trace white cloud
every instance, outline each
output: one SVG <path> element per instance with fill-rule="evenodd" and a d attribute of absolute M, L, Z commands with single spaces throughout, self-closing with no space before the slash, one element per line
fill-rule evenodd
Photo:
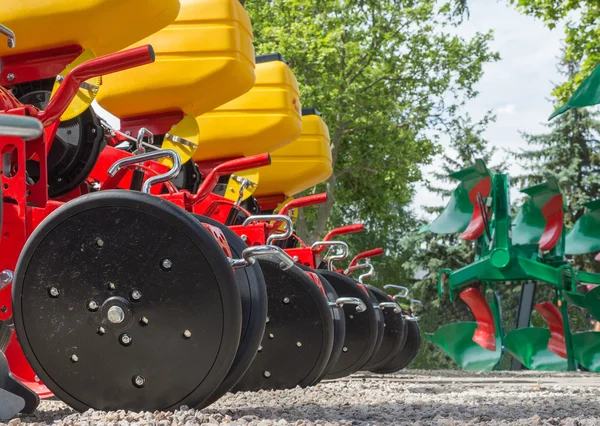
<path fill-rule="evenodd" d="M 495 110 L 498 115 L 514 115 L 516 107 L 516 105 L 514 104 L 507 104 L 501 107 L 500 107 Z"/>

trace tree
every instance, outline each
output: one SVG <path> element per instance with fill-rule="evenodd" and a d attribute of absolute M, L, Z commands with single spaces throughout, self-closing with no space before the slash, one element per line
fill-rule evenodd
<path fill-rule="evenodd" d="M 306 209 L 298 220 L 297 231 L 304 240 L 313 241 L 323 236 L 329 226 L 363 220 L 377 242 L 390 250 L 395 250 L 404 225 L 412 222 L 407 210 L 414 193 L 414 185 L 421 177 L 420 168 L 430 161 L 443 126 L 457 116 L 464 101 L 477 95 L 474 85 L 481 77 L 483 64 L 499 59 L 489 48 L 492 33 L 478 34 L 469 40 L 450 34 L 449 28 L 460 23 L 451 4 L 432 0 L 264 0 L 245 3 L 252 19 L 257 53 L 282 52 L 299 80 L 303 105 L 317 107 L 323 114 L 331 132 L 334 173 L 317 191 L 326 190 L 330 202 L 312 210 Z"/>
<path fill-rule="evenodd" d="M 523 137 L 530 147 L 511 153 L 527 173 L 515 179 L 526 187 L 545 181 L 546 176 L 553 175 L 558 178 L 562 192 L 566 199 L 568 207 L 566 211 L 566 224 L 569 228 L 585 211 L 583 203 L 600 198 L 600 114 L 587 109 L 572 109 L 552 120 L 548 125 L 549 133 L 535 135 L 523 133 Z M 570 60 L 566 51 L 560 68 L 568 81 L 572 81 L 578 73 L 578 67 Z M 594 271 L 599 269 L 592 256 L 577 256 L 572 259 L 579 268 Z"/>
<path fill-rule="evenodd" d="M 600 47 L 598 43 L 600 36 L 600 5 L 597 0 L 507 0 L 521 12 L 535 17 L 542 20 L 547 27 L 551 29 L 556 27 L 560 23 L 565 22 L 565 41 L 566 45 L 565 60 L 582 65 L 573 77 L 556 87 L 553 94 L 561 104 L 565 102 L 581 82 L 591 73 L 600 62 Z"/>
<path fill-rule="evenodd" d="M 411 295 L 423 302 L 423 309 L 420 324 L 421 332 L 433 332 L 442 325 L 457 321 L 473 321 L 472 315 L 467 306 L 459 299 L 453 303 L 446 297 L 438 300 L 437 291 L 437 277 L 440 270 L 446 268 L 455 270 L 474 262 L 474 252 L 472 243 L 460 239 L 457 234 L 440 235 L 431 233 L 420 234 L 416 231 L 404 236 L 401 245 L 408 259 L 404 264 L 407 276 L 418 277 L 411 287 Z M 497 148 L 490 147 L 483 134 L 488 125 L 495 117 L 488 112 L 481 121 L 473 123 L 470 117 L 458 118 L 451 122 L 448 131 L 450 136 L 449 147 L 442 156 L 442 165 L 440 171 L 433 174 L 436 183 L 446 183 L 444 186 L 428 185 L 429 190 L 442 198 L 447 198 L 456 186 L 457 182 L 449 178 L 449 174 L 473 164 L 476 159 L 481 158 L 489 165 Z M 428 344 L 423 344 L 415 361 L 411 364 L 411 368 L 426 368 L 430 369 L 459 368 L 440 351 Z M 443 206 L 428 206 L 425 211 L 437 215 L 443 210 Z M 506 167 L 503 162 L 491 169 L 500 173 Z"/>

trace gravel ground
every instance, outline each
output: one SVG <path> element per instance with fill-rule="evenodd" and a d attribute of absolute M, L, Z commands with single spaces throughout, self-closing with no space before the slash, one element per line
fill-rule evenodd
<path fill-rule="evenodd" d="M 14 419 L 8 424 L 98 425 L 133 425 L 152 424 L 157 426 L 214 424 L 233 425 L 381 425 L 385 424 L 448 425 L 600 425 L 600 375 L 577 373 L 506 372 L 475 374 L 456 371 L 420 371 L 410 370 L 401 374 L 382 376 L 357 374 L 346 379 L 323 383 L 313 388 L 228 395 L 204 411 L 180 410 L 173 413 L 160 412 L 150 413 L 106 412 L 89 411 L 80 415 L 58 401 L 43 401 L 36 415 Z"/>

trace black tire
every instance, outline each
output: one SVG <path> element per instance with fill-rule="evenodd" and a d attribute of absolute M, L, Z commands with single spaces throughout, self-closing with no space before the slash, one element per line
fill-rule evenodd
<path fill-rule="evenodd" d="M 212 236 L 191 214 L 163 199 L 139 192 L 115 190 L 99 192 L 83 196 L 65 204 L 44 219 L 27 241 L 19 259 L 13 284 L 13 311 L 16 331 L 23 351 L 35 373 L 56 396 L 75 409 L 150 411 L 176 409 L 184 405 L 196 407 L 213 394 L 227 375 L 236 354 L 241 328 L 242 310 L 238 288 L 228 260 Z M 110 315 L 114 308 L 118 315 Z"/>
<path fill-rule="evenodd" d="M 244 375 L 252 363 L 256 355 L 264 334 L 267 314 L 267 293 L 266 284 L 260 266 L 256 263 L 248 267 L 235 270 L 235 275 L 240 293 L 242 306 L 242 329 L 237 353 L 230 370 L 218 389 L 211 395 L 209 399 L 203 402 L 199 408 L 207 407 L 231 390 Z M 222 231 L 226 238 L 234 258 L 241 258 L 243 250 L 248 247 L 238 235 L 226 226 L 215 220 L 204 216 L 194 215 L 199 221 L 216 227 Z"/>
<path fill-rule="evenodd" d="M 355 281 L 339 273 L 326 270 L 318 270 L 334 288 L 340 297 L 356 297 L 361 299 L 366 306 L 367 310 L 357 314 L 355 305 L 348 305 L 344 306 L 346 330 L 344 347 L 348 350 L 343 351 L 336 364 L 325 377 L 325 379 L 333 379 L 344 377 L 360 370 L 368 361 L 374 352 L 378 337 L 378 319 L 371 299 L 367 292 L 363 291 Z"/>
<path fill-rule="evenodd" d="M 398 355 L 391 361 L 387 364 L 379 368 L 370 370 L 371 372 L 379 374 L 391 374 L 406 368 L 414 359 L 418 354 L 421 343 L 421 336 L 419 327 L 417 321 L 404 321 L 407 325 L 407 338 L 404 346 Z"/>
<path fill-rule="evenodd" d="M 233 392 L 278 389 L 290 389 L 299 386 L 304 387 L 312 384 L 320 377 L 330 358 L 334 339 L 334 328 L 331 313 L 325 297 L 319 288 L 306 273 L 296 266 L 286 270 L 279 269 L 280 261 L 276 258 L 263 258 L 259 260 L 267 285 L 268 299 L 268 316 L 265 334 L 258 353 L 247 372 L 234 388 Z"/>
<path fill-rule="evenodd" d="M 343 312 L 343 308 L 333 307 L 331 309 L 334 326 L 334 342 L 330 358 L 325 368 L 319 377 L 312 385 L 315 385 L 324 379 L 327 374 L 331 371 L 341 356 L 344 344 L 346 331 L 345 318 Z M 308 272 L 316 273 L 322 284 L 326 293 L 328 302 L 335 303 L 339 296 L 333 287 L 324 276 L 318 273 L 315 270 L 304 265 L 298 264 L 300 268 Z"/>
<path fill-rule="evenodd" d="M 371 371 L 388 363 L 402 350 L 406 337 L 406 328 L 404 324 L 403 316 L 399 305 L 397 310 L 387 308 L 382 310 L 384 318 L 385 326 L 383 334 L 383 341 L 379 348 L 371 359 L 364 368 L 365 371 Z M 378 302 L 391 302 L 386 292 L 373 286 L 367 286 L 370 291 L 374 294 Z"/>

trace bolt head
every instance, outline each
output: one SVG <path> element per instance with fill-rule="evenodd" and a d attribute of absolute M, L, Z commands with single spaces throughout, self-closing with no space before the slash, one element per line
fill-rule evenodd
<path fill-rule="evenodd" d="M 102 335 L 104 335 L 106 332 L 105 328 L 101 326 L 97 330 L 97 334 Z"/>
<path fill-rule="evenodd" d="M 298 262 L 299 261 L 299 257 L 297 256 L 293 256 L 293 258 L 294 262 Z"/>
<path fill-rule="evenodd" d="M 114 290 L 116 289 L 116 285 L 112 282 L 109 282 L 108 285 L 108 289 L 110 290 Z"/>
<path fill-rule="evenodd" d="M 191 331 L 189 330 L 185 330 L 183 333 L 183 337 L 186 339 L 190 339 L 192 335 Z"/>
<path fill-rule="evenodd" d="M 51 297 L 55 298 L 59 296 L 60 292 L 57 287 L 52 287 L 49 289 L 49 293 Z"/>
<path fill-rule="evenodd" d="M 77 355 L 73 354 L 72 356 L 71 354 L 70 360 L 74 363 L 78 362 L 78 360 L 79 360 Z"/>
<path fill-rule="evenodd" d="M 125 313 L 123 309 L 119 306 L 114 305 L 116 306 L 111 306 L 108 310 L 107 315 L 108 321 L 114 324 L 119 324 L 123 322 L 125 318 Z"/>
<path fill-rule="evenodd" d="M 93 301 L 89 301 L 87 306 L 89 311 L 95 312 L 97 311 L 99 307 L 98 303 L 92 300 Z"/>
<path fill-rule="evenodd" d="M 283 298 L 282 302 L 285 304 L 289 304 L 290 302 L 290 298 L 286 296 L 286 297 Z"/>
<path fill-rule="evenodd" d="M 104 245 L 104 241 L 102 239 L 98 238 L 97 238 L 95 242 L 96 242 L 97 247 L 102 248 Z"/>
<path fill-rule="evenodd" d="M 144 325 L 148 325 L 149 321 L 148 318 L 144 317 L 140 318 L 140 321 L 139 321 L 141 325 L 146 326 Z"/>
<path fill-rule="evenodd" d="M 259 345 L 258 350 L 258 352 L 261 352 L 263 348 L 262 345 Z"/>
<path fill-rule="evenodd" d="M 269 317 L 266 317 L 266 323 L 269 323 L 270 320 Z"/>
<path fill-rule="evenodd" d="M 275 334 L 269 333 L 268 337 L 270 338 L 268 339 L 274 339 L 274 335 Z"/>
<path fill-rule="evenodd" d="M 171 270 L 173 266 L 173 262 L 171 259 L 167 258 L 164 258 L 161 263 L 161 267 L 165 270 Z"/>
<path fill-rule="evenodd" d="M 122 334 L 120 338 L 121 343 L 124 345 L 130 345 L 132 341 L 132 337 L 127 334 Z"/>
<path fill-rule="evenodd" d="M 342 351 L 345 353 L 348 352 L 348 348 L 347 347 L 343 347 Z"/>
<path fill-rule="evenodd" d="M 297 347 L 302 347 L 302 343 L 299 341 L 296 343 Z"/>
<path fill-rule="evenodd" d="M 136 375 L 133 379 L 134 384 L 135 386 L 140 388 L 144 386 L 145 384 L 145 379 L 144 377 L 140 375 Z"/>
<path fill-rule="evenodd" d="M 13 279 L 13 273 L 12 271 L 7 269 L 0 272 L 0 288 L 1 288 L 11 283 Z"/>
<path fill-rule="evenodd" d="M 244 242 L 248 240 L 248 237 L 244 234 L 242 235 L 241 236 L 240 238 L 244 241 Z"/>
<path fill-rule="evenodd" d="M 15 79 L 15 75 L 13 73 L 9 73 L 7 76 L 7 80 L 10 82 L 11 82 Z"/>
<path fill-rule="evenodd" d="M 142 292 L 136 289 L 131 292 L 131 296 L 132 300 L 137 301 L 139 301 L 142 297 Z"/>
<path fill-rule="evenodd" d="M 271 375 L 272 374 L 268 371 L 264 371 L 263 374 L 263 375 L 265 378 L 269 378 Z"/>

